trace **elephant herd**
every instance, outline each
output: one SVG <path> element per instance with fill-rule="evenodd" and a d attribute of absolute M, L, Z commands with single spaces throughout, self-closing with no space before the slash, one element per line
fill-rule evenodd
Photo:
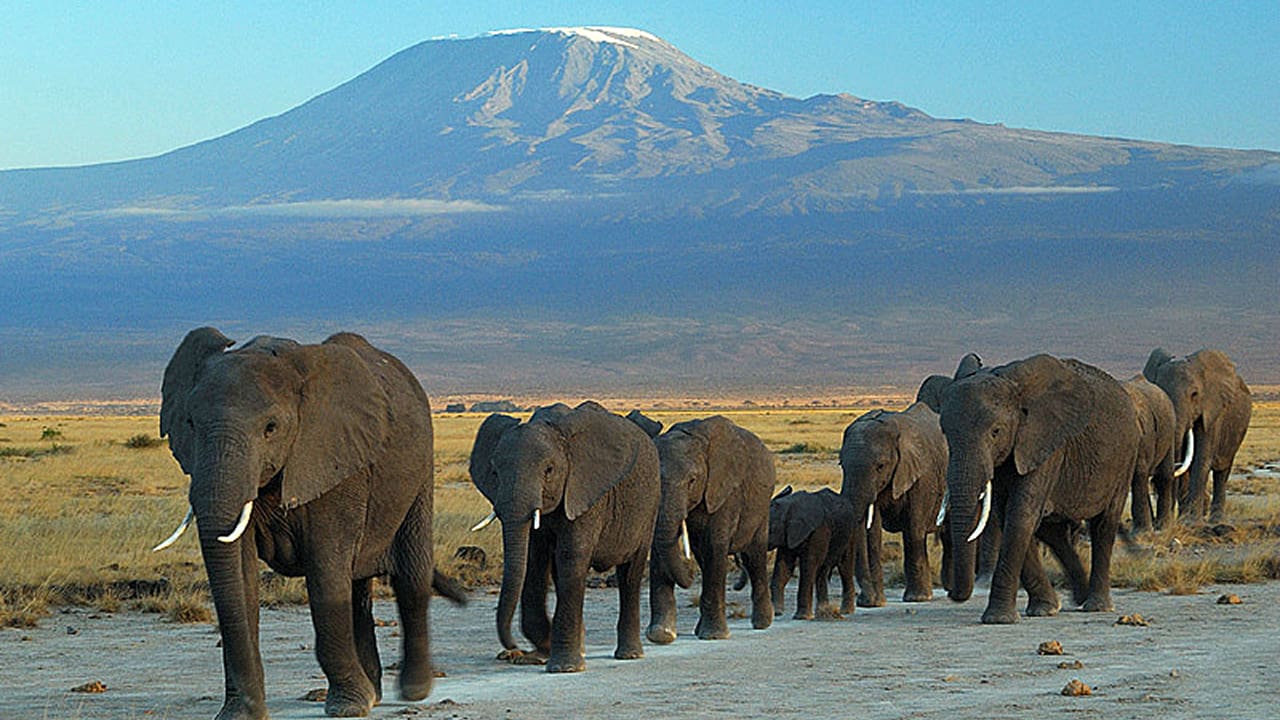
<path fill-rule="evenodd" d="M 1017 622 L 1017 588 L 1028 591 L 1027 616 L 1054 615 L 1062 607 L 1032 540 L 1043 541 L 1062 565 L 1076 605 L 1087 611 L 1110 610 L 1110 557 L 1129 494 L 1135 529 L 1222 516 L 1226 478 L 1251 416 L 1249 392 L 1225 354 L 1209 349 L 1178 359 L 1157 348 L 1140 376 L 1122 384 L 1094 366 L 1042 354 L 989 369 L 971 353 L 952 376 L 927 377 L 910 408 L 867 412 L 845 428 L 840 452 L 841 490 L 775 492 L 774 456 L 756 436 L 719 415 L 667 427 L 635 412 L 624 419 L 594 402 L 541 407 L 525 421 L 495 412 L 480 425 L 469 460 L 470 479 L 489 502 L 502 527 L 504 564 L 495 625 L 505 659 L 566 673 L 585 669 L 583 607 L 588 571 L 616 568 L 619 604 L 615 658 L 641 658 L 641 591 L 648 576 L 649 642 L 663 644 L 676 640 L 675 585 L 688 589 L 701 571 L 698 638 L 728 638 L 724 589 L 733 558 L 744 568 L 737 587 L 751 586 L 753 628 L 767 628 L 783 607 L 782 588 L 799 565 L 798 618 L 809 618 L 825 600 L 832 569 L 842 580 L 841 612 L 885 604 L 881 533 L 902 532 L 907 602 L 929 600 L 933 593 L 926 538 L 941 536 L 943 584 L 955 602 L 970 598 L 977 574 L 991 574 L 984 624 Z M 325 711 L 332 716 L 364 716 L 382 697 L 370 591 L 373 577 L 388 577 L 399 609 L 402 644 L 399 695 L 413 701 L 429 694 L 432 678 L 426 611 L 433 592 L 462 603 L 464 589 L 435 570 L 432 548 L 433 440 L 429 401 L 411 371 L 355 334 L 337 334 L 315 346 L 261 336 L 239 347 L 213 327 L 189 332 L 165 368 L 160 426 L 190 483 L 188 517 L 157 550 L 172 544 L 195 518 L 222 639 L 226 691 L 218 719 L 267 717 L 258 631 L 258 558 L 281 574 L 306 577 L 318 661 L 329 682 Z M 1083 523 L 1091 536 L 1091 565 L 1086 571 L 1072 541 Z M 519 649 L 510 631 L 517 605 L 529 652 Z M 557 593 L 553 616 L 548 618 L 547 593 Z M 766 558 L 777 550 L 771 579 Z"/>

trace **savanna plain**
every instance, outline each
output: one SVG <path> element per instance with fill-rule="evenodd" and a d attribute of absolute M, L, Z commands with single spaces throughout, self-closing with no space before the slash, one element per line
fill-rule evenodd
<path fill-rule="evenodd" d="M 430 697 L 419 704 L 396 701 L 394 680 L 399 651 L 394 603 L 384 591 L 375 606 L 387 697 L 374 717 L 506 718 L 628 717 L 1023 717 L 1046 714 L 1092 717 L 1272 718 L 1280 704 L 1280 669 L 1273 651 L 1280 619 L 1280 448 L 1280 402 L 1271 392 L 1255 398 L 1253 418 L 1230 481 L 1226 523 L 1198 528 L 1180 526 L 1120 542 L 1113 571 L 1115 612 L 1085 614 L 1067 608 L 1056 618 L 1028 618 L 1013 626 L 980 626 L 984 592 L 961 605 L 946 600 L 937 578 L 939 545 L 929 543 L 936 588 L 934 602 L 903 604 L 900 545 L 887 534 L 888 605 L 822 621 L 793 621 L 795 582 L 787 589 L 787 611 L 766 631 L 750 629 L 749 591 L 729 592 L 732 638 L 709 643 L 694 638 L 697 584 L 681 594 L 678 640 L 670 646 L 647 646 L 645 659 L 612 660 L 617 597 L 602 574 L 587 595 L 587 672 L 563 677 L 499 662 L 493 621 L 502 550 L 498 530 L 468 531 L 490 508 L 466 476 L 470 447 L 483 413 L 435 414 L 435 536 L 437 564 L 470 587 L 470 604 L 458 608 L 438 599 L 432 607 L 433 654 L 440 676 Z M 185 514 L 187 481 L 158 433 L 155 415 L 0 415 L 0 718 L 212 718 L 222 701 L 221 655 L 197 543 L 190 536 L 160 554 L 150 551 Z M 850 398 L 791 402 L 605 400 L 616 413 L 637 407 L 666 424 L 719 412 L 760 436 L 775 453 L 779 486 L 840 488 L 837 454 L 844 426 L 872 407 L 902 408 L 907 394 L 887 392 Z M 324 717 L 323 704 L 304 698 L 325 684 L 313 654 L 313 636 L 301 581 L 273 576 L 264 569 L 262 647 L 272 717 Z M 1092 695 L 1071 698 L 1060 692 L 1073 679 L 1090 686 Z M 1058 640 L 1065 655 L 1040 655 L 1039 645 Z"/>

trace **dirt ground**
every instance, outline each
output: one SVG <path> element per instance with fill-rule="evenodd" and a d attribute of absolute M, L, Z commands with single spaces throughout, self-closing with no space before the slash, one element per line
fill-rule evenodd
<path fill-rule="evenodd" d="M 574 675 L 548 675 L 539 667 L 516 667 L 493 660 L 498 647 L 493 622 L 496 595 L 478 590 L 464 609 L 439 600 L 432 605 L 433 649 L 438 668 L 446 673 L 427 700 L 415 704 L 395 700 L 395 671 L 383 677 L 388 699 L 371 714 L 377 718 L 530 718 L 600 717 L 612 719 L 663 717 L 797 718 L 1016 718 L 1036 709 L 1055 715 L 1094 718 L 1265 718 L 1280 714 L 1280 664 L 1275 651 L 1280 632 L 1280 583 L 1205 587 L 1197 596 L 1114 590 L 1115 612 L 1093 614 L 1065 611 L 1056 618 L 1026 618 L 1015 626 L 982 626 L 978 621 L 986 600 L 980 589 L 967 604 L 953 604 L 938 590 L 932 603 L 904 604 L 891 597 L 889 604 L 839 621 L 795 621 L 786 612 L 769 630 L 752 631 L 749 619 L 731 619 L 732 638 L 709 643 L 691 636 L 697 610 L 681 597 L 678 641 L 668 646 L 647 646 L 644 660 L 613 661 L 616 590 L 587 591 L 587 672 Z M 211 625 L 178 625 L 154 615 L 97 612 L 77 607 L 45 619 L 39 628 L 0 630 L 0 718 L 210 718 L 220 708 L 223 678 L 216 631 Z M 276 718 L 324 718 L 323 704 L 300 699 L 325 684 L 312 650 L 313 635 L 305 607 L 263 611 L 262 640 L 271 715 Z M 379 628 L 384 665 L 399 659 L 395 625 Z M 1092 687 L 1092 697 L 1064 697 L 1060 691 L 1074 678 Z M 1060 641 L 1065 656 L 1039 656 L 1040 642 Z M 1151 622 L 1145 627 L 1114 624 L 1121 615 L 1137 613 Z M 374 609 L 378 619 L 395 621 L 394 603 L 381 603 Z M 96 681 L 107 687 L 101 694 L 74 693 L 71 688 Z M 1222 593 L 1237 593 L 1242 605 L 1216 604 Z M 748 590 L 729 595 L 746 608 Z M 1082 668 L 1061 669 L 1058 663 L 1077 661 Z M 794 608 L 794 580 L 786 600 Z"/>

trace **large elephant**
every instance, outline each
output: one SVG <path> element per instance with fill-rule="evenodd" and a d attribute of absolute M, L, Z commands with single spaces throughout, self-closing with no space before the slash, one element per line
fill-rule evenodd
<path fill-rule="evenodd" d="M 1061 604 L 1044 571 L 1033 537 L 1043 540 L 1060 560 L 1071 584 L 1075 601 L 1086 611 L 1110 610 L 1110 559 L 1137 456 L 1139 430 L 1134 408 L 1120 382 L 1095 367 L 1042 354 L 956 379 L 943 390 L 940 421 L 949 446 L 947 474 L 948 513 L 956 568 L 972 566 L 973 541 L 983 530 L 994 505 L 1003 533 L 983 623 L 1017 623 L 1016 599 L 1019 579 L 1029 594 L 1028 616 L 1056 615 Z M 1071 543 L 1072 532 L 1080 519 L 1088 519 L 1092 553 L 1088 578 Z M 966 601 L 972 593 L 973 576 L 956 571 L 948 595 L 955 601 Z"/>
<path fill-rule="evenodd" d="M 900 412 L 877 410 L 866 413 L 845 428 L 839 459 L 843 475 L 841 494 L 851 502 L 858 521 L 851 535 L 859 585 L 858 604 L 869 608 L 886 604 L 881 556 L 881 530 L 902 533 L 906 584 L 904 603 L 932 600 L 932 582 L 925 539 L 938 530 L 938 515 L 945 489 L 947 445 L 939 424 L 938 415 L 924 403 L 917 402 Z M 943 578 L 950 577 L 950 538 L 943 533 Z"/>
<path fill-rule="evenodd" d="M 1134 531 L 1145 531 L 1155 527 L 1164 528 L 1172 517 L 1175 494 L 1175 478 L 1185 473 L 1190 464 L 1191 444 L 1186 444 L 1186 456 L 1181 464 L 1175 466 L 1176 434 L 1175 414 L 1171 400 L 1165 392 L 1139 374 L 1122 384 L 1133 403 L 1141 433 L 1138 454 L 1131 485 L 1132 493 L 1131 512 Z M 1157 505 L 1153 516 L 1150 492 L 1153 485 L 1156 491 Z"/>
<path fill-rule="evenodd" d="M 1209 511 L 1210 521 L 1221 521 L 1225 507 L 1226 485 L 1236 454 L 1246 433 L 1251 415 L 1251 397 L 1249 389 L 1228 357 L 1219 350 L 1203 349 L 1184 358 L 1175 358 L 1159 347 L 1150 354 L 1143 371 L 1144 377 L 1164 390 L 1172 400 L 1180 445 L 1192 437 L 1193 459 L 1179 499 L 1179 515 L 1189 522 L 1201 522 L 1204 518 L 1209 475 L 1212 471 L 1212 500 Z"/>
<path fill-rule="evenodd" d="M 689 588 L 693 578 L 683 550 L 689 548 L 702 571 L 700 614 L 694 633 L 701 639 L 721 639 L 730 636 L 725 613 L 725 585 L 730 553 L 737 553 L 751 581 L 753 628 L 769 628 L 773 617 L 767 574 L 769 503 L 776 479 L 772 454 L 756 436 L 720 415 L 675 424 L 655 440 L 661 462 L 662 498 L 653 539 L 650 567 L 650 599 L 651 621 L 646 634 L 650 641 L 661 644 L 672 642 L 676 636 L 675 584 Z"/>
<path fill-rule="evenodd" d="M 552 672 L 576 672 L 584 669 L 583 604 L 588 571 L 616 567 L 620 600 L 615 658 L 630 659 L 643 657 L 639 627 L 639 598 L 660 495 L 659 460 L 653 442 L 634 424 L 589 401 L 571 410 L 561 404 L 538 410 L 527 423 L 503 414 L 489 415 L 478 430 L 470 462 L 471 480 L 491 503 L 503 529 L 504 568 L 497 615 L 497 632 L 506 651 L 516 650 L 510 627 L 516 604 L 520 598 L 522 634 L 535 646 L 531 656 Z M 548 582 L 554 572 L 556 599 L 554 619 L 548 620 L 546 601 Z"/>
<path fill-rule="evenodd" d="M 815 595 L 819 609 L 828 602 L 828 587 L 832 569 L 838 570 L 842 583 L 841 613 L 854 613 L 854 549 L 852 539 L 857 518 L 849 499 L 827 488 L 814 492 L 794 492 L 789 485 L 770 502 L 768 548 L 777 551 L 770 585 L 774 612 L 780 615 L 783 609 L 785 588 L 798 563 L 799 578 L 795 619 L 810 620 L 814 618 Z"/>
<path fill-rule="evenodd" d="M 193 329 L 178 347 L 164 372 L 160 426 L 184 472 L 191 476 L 189 514 L 182 527 L 156 549 L 172 544 L 194 513 L 222 641 L 226 688 L 218 718 L 267 718 L 258 632 L 258 557 L 284 576 L 305 576 L 315 634 L 315 653 L 329 682 L 325 711 L 332 716 L 362 716 L 381 699 L 381 672 L 371 611 L 371 579 L 389 574 L 399 608 L 403 651 L 399 681 L 401 697 L 415 701 L 428 695 L 433 677 L 429 651 L 428 607 L 434 576 L 432 533 L 433 441 L 429 401 L 413 374 L 394 357 L 353 334 L 337 334 L 318 345 L 302 345 L 289 339 L 258 337 L 236 350 L 226 351 L 234 343 L 214 328 Z"/>

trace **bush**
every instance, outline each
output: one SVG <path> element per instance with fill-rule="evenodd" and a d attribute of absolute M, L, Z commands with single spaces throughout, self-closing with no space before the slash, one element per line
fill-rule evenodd
<path fill-rule="evenodd" d="M 154 448 L 161 445 L 165 442 L 160 438 L 153 437 L 145 433 L 132 436 L 125 441 L 124 445 L 129 448 L 134 449 L 141 449 Z"/>
<path fill-rule="evenodd" d="M 42 429 L 41 440 L 50 440 L 62 437 L 62 432 L 53 428 L 46 427 Z"/>

